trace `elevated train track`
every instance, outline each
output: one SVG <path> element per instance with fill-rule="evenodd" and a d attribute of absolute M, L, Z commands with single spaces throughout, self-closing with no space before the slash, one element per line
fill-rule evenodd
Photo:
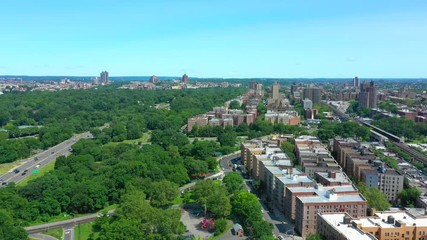
<path fill-rule="evenodd" d="M 403 151 L 407 153 L 416 161 L 423 162 L 421 163 L 427 164 L 427 156 L 424 155 L 418 152 L 410 147 L 406 144 L 404 142 L 404 138 L 401 138 L 368 123 L 363 121 L 360 119 L 354 119 L 349 116 L 349 115 L 344 113 L 340 111 L 335 107 L 331 105 L 327 104 L 328 107 L 332 109 L 334 113 L 338 115 L 343 121 L 351 121 L 353 120 L 359 123 L 368 127 L 374 132 L 379 133 L 377 134 L 385 136 L 390 140 L 389 142 L 399 148 Z"/>

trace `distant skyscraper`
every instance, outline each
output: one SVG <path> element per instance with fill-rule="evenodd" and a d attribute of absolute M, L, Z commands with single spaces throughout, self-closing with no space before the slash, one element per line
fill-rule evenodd
<path fill-rule="evenodd" d="M 104 83 L 104 84 L 109 82 L 109 73 L 107 71 L 103 71 L 102 73 L 101 71 L 100 78 L 100 83 Z"/>
<path fill-rule="evenodd" d="M 249 83 L 249 89 L 254 89 L 255 90 L 257 85 L 257 81 L 255 80 L 251 80 Z"/>
<path fill-rule="evenodd" d="M 182 77 L 182 82 L 186 83 L 189 82 L 189 78 L 187 74 L 184 74 Z"/>
<path fill-rule="evenodd" d="M 368 84 L 367 80 L 363 82 L 360 87 L 359 100 L 359 108 L 376 108 L 377 106 L 377 97 L 376 88 L 373 81 L 372 81 Z"/>
<path fill-rule="evenodd" d="M 353 80 L 353 87 L 359 88 L 360 86 L 360 79 L 358 77 L 354 77 Z"/>
<path fill-rule="evenodd" d="M 156 78 L 158 77 L 154 75 L 150 77 L 149 82 L 154 84 L 159 82 L 158 78 Z"/>
<path fill-rule="evenodd" d="M 305 99 L 309 99 L 311 100 L 313 104 L 321 104 L 322 94 L 322 92 L 320 88 L 316 88 L 308 87 L 309 88 L 304 88 L 303 93 L 303 98 Z"/>
<path fill-rule="evenodd" d="M 279 100 L 280 96 L 279 89 L 280 89 L 280 85 L 278 81 L 276 81 L 272 86 L 272 97 L 274 101 Z"/>

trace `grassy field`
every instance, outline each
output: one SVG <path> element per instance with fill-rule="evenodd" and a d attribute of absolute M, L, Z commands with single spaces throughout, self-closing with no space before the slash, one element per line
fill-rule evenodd
<path fill-rule="evenodd" d="M 56 238 L 58 239 L 62 239 L 63 235 L 63 230 L 61 229 L 54 229 L 50 230 L 43 232 L 42 233 Z"/>
<path fill-rule="evenodd" d="M 54 169 L 55 164 L 56 160 L 54 160 L 45 166 L 39 169 L 39 173 L 36 174 L 32 173 L 28 173 L 30 174 L 28 177 L 17 183 L 18 186 L 24 186 L 30 181 L 40 177 L 44 175 L 48 172 Z"/>
<path fill-rule="evenodd" d="M 15 167 L 19 165 L 19 161 L 14 161 L 16 162 L 6 163 L 0 164 L 0 175 L 2 175 L 6 173 Z"/>
<path fill-rule="evenodd" d="M 89 236 L 93 233 L 92 228 L 93 223 L 91 222 L 92 223 L 80 224 L 76 226 L 75 227 L 75 240 L 84 240 L 89 239 Z M 98 234 L 96 233 L 94 233 L 94 238 L 96 238 Z"/>
<path fill-rule="evenodd" d="M 125 140 L 121 142 L 110 142 L 105 145 L 116 145 L 120 143 L 134 144 L 138 144 L 140 141 L 143 144 L 150 144 L 151 132 L 147 132 L 143 134 L 141 138 L 130 140 Z"/>

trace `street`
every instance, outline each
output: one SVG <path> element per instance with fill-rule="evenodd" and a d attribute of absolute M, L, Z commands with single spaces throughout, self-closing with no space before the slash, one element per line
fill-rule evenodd
<path fill-rule="evenodd" d="M 288 236 L 289 237 L 293 237 L 291 238 L 297 240 L 302 238 L 298 236 L 293 236 L 294 232 L 294 226 L 274 205 L 269 208 L 273 211 L 269 211 L 265 203 L 258 197 L 258 199 L 261 205 L 263 214 L 263 217 L 265 220 L 273 225 L 273 232 L 276 237 L 281 236 L 285 237 L 286 240 Z M 252 184 L 251 184 L 253 180 L 245 180 L 245 186 L 248 191 L 255 194 L 254 190 L 252 188 Z"/>
<path fill-rule="evenodd" d="M 67 226 L 63 228 L 64 230 L 64 238 L 62 239 L 67 240 L 74 240 L 74 226 Z"/>
<path fill-rule="evenodd" d="M 233 160 L 240 159 L 240 155 L 241 155 L 240 151 L 239 151 L 232 154 L 222 157 L 221 158 L 219 161 L 220 161 L 220 167 L 222 168 L 225 173 L 230 172 L 232 172 L 232 165 Z"/>
<path fill-rule="evenodd" d="M 33 173 L 33 171 L 39 169 L 48 164 L 60 156 L 66 156 L 71 154 L 71 148 L 73 144 L 81 139 L 86 139 L 94 137 L 90 132 L 86 132 L 81 134 L 73 136 L 73 137 L 65 141 L 42 152 L 25 160 L 21 160 L 22 164 L 16 167 L 0 177 L 1 187 L 3 187 L 12 182 L 18 183 Z"/>

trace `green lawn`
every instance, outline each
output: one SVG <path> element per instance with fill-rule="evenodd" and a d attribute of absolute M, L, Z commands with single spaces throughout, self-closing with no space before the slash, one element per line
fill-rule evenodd
<path fill-rule="evenodd" d="M 93 233 L 94 233 L 94 238 L 96 238 L 98 234 L 99 233 L 93 232 L 92 227 L 93 223 L 92 221 L 91 223 L 81 224 L 75 226 L 75 236 L 74 240 L 84 240 L 89 239 L 89 236 Z"/>
<path fill-rule="evenodd" d="M 120 143 L 134 144 L 138 144 L 140 141 L 143 144 L 149 144 L 150 142 L 151 134 L 150 130 L 149 132 L 143 133 L 142 137 L 137 139 L 129 140 L 125 140 L 121 142 L 110 142 L 105 145 L 116 145 Z"/>
<path fill-rule="evenodd" d="M 55 164 L 56 160 L 54 160 L 48 164 L 40 168 L 39 167 L 39 172 L 36 174 L 35 174 L 31 172 L 27 173 L 30 174 L 28 177 L 17 183 L 18 186 L 24 186 L 30 181 L 40 177 L 44 175 L 48 172 L 54 169 Z"/>
<path fill-rule="evenodd" d="M 42 233 L 56 238 L 58 239 L 62 239 L 63 235 L 63 230 L 61 229 L 54 229 L 50 230 L 43 232 Z"/>

